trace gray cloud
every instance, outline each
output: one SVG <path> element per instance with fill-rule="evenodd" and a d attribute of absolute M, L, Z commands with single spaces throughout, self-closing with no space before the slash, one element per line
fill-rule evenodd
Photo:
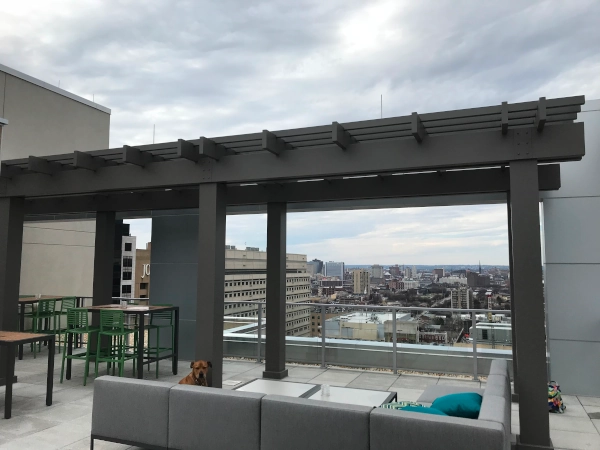
<path fill-rule="evenodd" d="M 132 145 L 151 142 L 154 123 L 157 141 L 251 132 L 379 117 L 379 97 L 383 94 L 384 116 L 404 115 L 413 111 L 426 112 L 552 97 L 583 94 L 590 98 L 600 98 L 600 26 L 600 3 L 594 0 L 521 2 L 439 1 L 434 2 L 333 0 L 323 1 L 141 1 L 83 2 L 60 0 L 49 2 L 22 1 L 4 5 L 0 21 L 0 62 L 19 70 L 66 89 L 112 108 L 111 146 Z M 370 239 L 363 226 L 371 219 L 357 214 L 352 221 L 322 214 L 319 222 L 329 221 L 329 230 L 342 229 L 337 238 L 323 228 L 310 241 L 340 252 L 338 239 Z M 415 223 L 442 222 L 434 210 L 425 210 L 432 216 L 414 216 Z M 427 248 L 444 247 L 444 230 L 428 231 L 440 239 Z M 500 216 L 490 232 L 494 243 L 504 225 Z M 304 239 L 296 248 L 324 258 Z M 491 248 L 497 262 L 506 261 L 505 250 Z M 397 239 L 392 222 L 381 216 L 392 239 Z M 465 229 L 477 242 L 479 230 Z M 254 218 L 246 225 L 257 231 Z"/>

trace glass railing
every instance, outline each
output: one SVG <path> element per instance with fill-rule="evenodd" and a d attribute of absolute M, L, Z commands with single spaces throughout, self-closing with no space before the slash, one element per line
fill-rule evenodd
<path fill-rule="evenodd" d="M 512 359 L 510 310 L 457 309 L 445 308 L 301 303 L 286 303 L 293 314 L 286 317 L 286 361 L 319 365 L 323 368 L 337 366 L 386 369 L 396 373 L 400 370 L 407 371 L 458 374 L 471 374 L 475 380 L 479 375 L 488 373 L 492 359 Z M 261 314 L 260 320 L 249 315 L 241 319 L 245 323 L 237 327 L 230 327 L 224 331 L 224 351 L 226 356 L 260 360 L 264 352 L 266 315 Z M 264 302 L 247 302 L 237 301 L 237 308 L 246 305 L 259 311 Z M 309 330 L 303 329 L 305 309 L 310 307 Z M 295 330 L 301 330 L 295 335 L 290 335 Z M 226 307 L 224 320 L 228 320 Z"/>

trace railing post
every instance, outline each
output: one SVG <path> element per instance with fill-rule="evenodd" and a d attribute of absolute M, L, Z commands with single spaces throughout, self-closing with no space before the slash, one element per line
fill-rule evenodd
<path fill-rule="evenodd" d="M 258 315 L 257 337 L 257 363 L 261 364 L 262 360 L 261 356 L 262 336 L 262 310 L 263 304 L 259 302 Z"/>
<path fill-rule="evenodd" d="M 321 305 L 321 349 L 322 353 L 321 358 L 321 368 L 326 370 L 325 348 L 326 350 L 326 329 L 325 325 L 326 315 L 326 309 L 325 305 Z"/>
<path fill-rule="evenodd" d="M 473 380 L 478 382 L 478 372 L 477 349 L 477 343 L 476 320 L 476 312 L 472 310 L 472 331 L 471 335 L 473 344 L 473 359 L 474 367 Z"/>
<path fill-rule="evenodd" d="M 393 315 L 393 330 L 392 334 L 393 346 L 393 374 L 396 375 L 397 373 L 397 318 L 397 312 L 395 308 L 393 308 L 392 317 Z"/>

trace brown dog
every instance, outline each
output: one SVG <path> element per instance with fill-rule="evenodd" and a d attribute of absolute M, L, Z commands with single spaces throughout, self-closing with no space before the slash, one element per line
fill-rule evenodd
<path fill-rule="evenodd" d="M 198 360 L 190 363 L 191 373 L 189 374 L 178 383 L 183 384 L 201 386 L 207 386 L 207 379 L 208 367 L 212 368 L 212 364 L 210 361 Z"/>

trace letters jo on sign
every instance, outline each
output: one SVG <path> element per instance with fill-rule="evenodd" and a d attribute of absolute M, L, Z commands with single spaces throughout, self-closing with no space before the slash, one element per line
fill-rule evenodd
<path fill-rule="evenodd" d="M 149 276 L 150 276 L 150 264 L 143 264 L 142 279 L 144 279 L 146 275 Z"/>

